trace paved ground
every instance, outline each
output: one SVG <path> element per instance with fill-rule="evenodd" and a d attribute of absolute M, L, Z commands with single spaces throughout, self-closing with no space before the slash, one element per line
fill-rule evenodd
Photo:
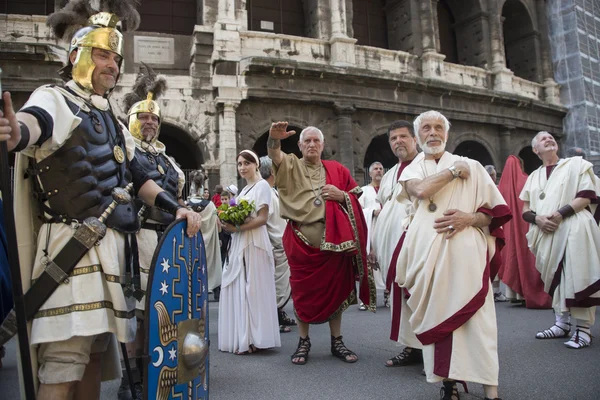
<path fill-rule="evenodd" d="M 243 357 L 217 351 L 217 329 L 218 303 L 210 303 L 211 353 L 210 400 L 250 399 L 263 400 L 307 399 L 312 400 L 407 399 L 422 400 L 439 399 L 439 385 L 426 383 L 420 367 L 386 368 L 383 362 L 399 350 L 388 338 L 390 318 L 388 309 L 380 308 L 376 314 L 358 311 L 355 305 L 344 314 L 344 332 L 346 344 L 359 355 L 360 359 L 356 364 L 346 364 L 330 355 L 328 330 L 326 325 L 313 326 L 311 331 L 312 349 L 308 364 L 304 366 L 291 365 L 289 356 L 294 350 L 297 343 L 296 332 L 282 334 L 282 348 Z M 600 398 L 600 341 L 589 348 L 577 351 L 567 349 L 560 340 L 541 341 L 534 338 L 535 331 L 548 327 L 553 320 L 552 310 L 529 310 L 519 306 L 502 303 L 497 305 L 499 326 L 500 394 L 504 400 L 558 399 L 595 400 Z M 18 399 L 17 363 L 15 357 L 15 341 L 9 344 L 5 367 L 0 370 L 0 399 Z M 103 384 L 102 400 L 116 400 L 117 381 Z M 470 394 L 460 394 L 463 400 L 480 399 L 484 397 L 481 385 L 469 384 Z M 595 336 L 600 337 L 599 323 L 592 331 Z"/>

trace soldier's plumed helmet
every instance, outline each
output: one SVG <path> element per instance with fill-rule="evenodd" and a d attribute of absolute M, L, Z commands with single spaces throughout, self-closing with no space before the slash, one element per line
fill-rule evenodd
<path fill-rule="evenodd" d="M 123 36 L 117 27 L 117 23 L 121 22 L 124 30 L 135 30 L 139 26 L 140 16 L 136 9 L 138 3 L 137 0 L 102 0 L 98 3 L 99 9 L 93 9 L 88 0 L 71 0 L 64 8 L 49 16 L 47 23 L 53 30 L 56 37 L 69 41 L 69 48 L 67 64 L 59 73 L 64 80 L 72 79 L 85 89 L 93 91 L 92 75 L 96 66 L 92 59 L 92 49 L 97 48 L 107 50 L 118 54 L 121 58 L 119 68 L 121 67 L 123 55 Z M 70 56 L 77 49 L 77 55 L 75 61 L 71 63 Z"/>
<path fill-rule="evenodd" d="M 157 140 L 160 131 L 161 115 L 160 106 L 156 100 L 163 94 L 167 87 L 166 78 L 162 75 L 158 75 L 147 65 L 143 63 L 141 67 L 132 91 L 125 96 L 125 107 L 127 111 L 127 118 L 128 128 L 133 136 L 143 141 L 144 137 L 141 130 L 142 125 L 138 118 L 138 114 L 143 113 L 150 113 L 156 115 L 159 120 L 159 126 L 156 134 L 151 141 Z"/>

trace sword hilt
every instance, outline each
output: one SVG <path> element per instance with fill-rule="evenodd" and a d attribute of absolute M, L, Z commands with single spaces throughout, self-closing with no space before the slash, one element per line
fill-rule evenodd
<path fill-rule="evenodd" d="M 109 206 L 105 210 L 99 218 L 99 220 L 103 225 L 112 213 L 117 206 L 127 204 L 131 201 L 131 191 L 133 188 L 133 183 L 129 183 L 125 188 L 121 188 L 117 187 L 113 189 L 112 194 L 113 200 Z"/>

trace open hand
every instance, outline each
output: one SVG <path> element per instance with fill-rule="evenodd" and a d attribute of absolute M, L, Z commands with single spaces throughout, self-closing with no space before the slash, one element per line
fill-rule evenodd
<path fill-rule="evenodd" d="M 297 133 L 294 130 L 287 132 L 288 122 L 283 122 L 279 121 L 279 122 L 272 123 L 271 127 L 269 131 L 269 137 L 273 139 L 283 140 Z"/>
<path fill-rule="evenodd" d="M 197 212 L 190 210 L 186 208 L 179 208 L 176 213 L 176 219 L 185 218 L 187 219 L 187 233 L 189 237 L 193 237 L 200 229 L 200 224 L 201 220 L 200 216 Z"/>

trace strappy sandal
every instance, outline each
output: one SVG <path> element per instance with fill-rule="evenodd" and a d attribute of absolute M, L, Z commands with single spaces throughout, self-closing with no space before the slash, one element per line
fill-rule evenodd
<path fill-rule="evenodd" d="M 447 380 L 443 381 L 443 385 L 440 391 L 440 400 L 460 400 L 460 398 L 458 390 L 457 383 L 461 383 L 466 394 L 468 393 L 468 389 L 465 381 Z"/>
<path fill-rule="evenodd" d="M 282 333 L 289 333 L 291 332 L 291 328 L 288 326 L 283 325 L 279 325 L 279 332 Z"/>
<path fill-rule="evenodd" d="M 308 336 L 305 338 L 300 337 L 296 351 L 291 355 L 291 359 L 293 364 L 298 365 L 304 365 L 308 362 L 308 357 L 311 346 L 310 338 Z M 296 359 L 296 361 L 293 360 Z"/>
<path fill-rule="evenodd" d="M 358 359 L 357 355 L 346 347 L 342 339 L 344 336 L 335 337 L 331 335 L 331 353 L 336 357 L 341 359 L 345 362 L 350 363 L 355 363 Z M 347 358 L 353 356 L 355 358 Z"/>
<path fill-rule="evenodd" d="M 366 311 L 367 309 L 366 305 L 363 303 L 361 303 L 359 307 L 359 310 L 362 311 Z"/>
<path fill-rule="evenodd" d="M 389 359 L 386 363 L 386 367 L 395 367 L 404 366 L 422 363 L 423 361 L 422 354 L 421 350 L 409 347 L 405 347 L 401 353 L 396 356 Z"/>
<path fill-rule="evenodd" d="M 283 310 L 278 310 L 278 315 L 279 325 L 290 326 L 296 326 L 297 324 L 296 320 L 293 319 L 289 317 L 287 313 Z"/>
<path fill-rule="evenodd" d="M 236 355 L 247 355 L 255 353 L 259 351 L 261 349 L 256 348 L 254 345 L 250 345 L 249 348 L 249 350 L 242 352 L 235 352 Z"/>
<path fill-rule="evenodd" d="M 576 326 L 576 330 L 574 334 L 570 339 L 570 340 L 564 343 L 568 348 L 575 349 L 579 349 L 591 346 L 593 336 L 589 333 L 579 328 L 584 328 L 586 327 Z M 582 336 L 582 334 L 585 335 L 586 336 Z M 587 336 L 587 339 L 584 337 Z"/>
<path fill-rule="evenodd" d="M 571 324 L 567 322 L 568 328 L 566 329 L 556 324 L 552 325 L 550 328 L 540 331 L 536 333 L 536 339 L 549 339 L 562 338 L 569 337 Z M 562 335 L 559 331 L 558 335 L 553 329 L 555 327 L 561 331 L 562 331 Z"/>

